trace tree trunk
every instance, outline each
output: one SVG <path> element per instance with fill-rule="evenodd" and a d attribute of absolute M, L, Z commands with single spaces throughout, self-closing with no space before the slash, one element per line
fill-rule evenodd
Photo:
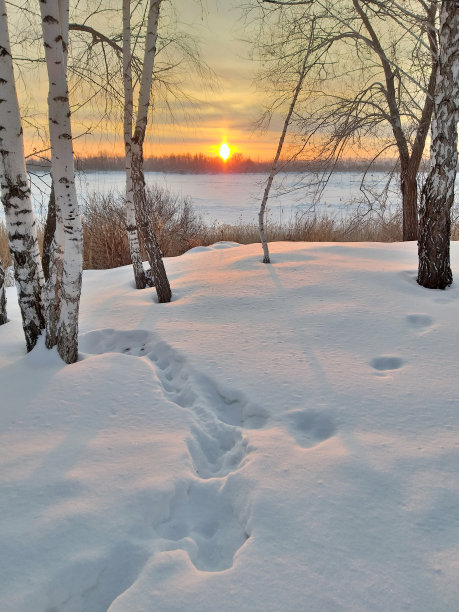
<path fill-rule="evenodd" d="M 457 164 L 457 145 L 458 141 L 457 124 L 459 117 L 459 1 L 443 0 L 440 15 L 440 29 L 439 66 L 431 130 L 430 171 L 422 191 L 420 222 L 420 233 L 418 247 L 419 263 L 417 283 L 427 288 L 444 289 L 451 284 L 453 279 L 450 264 L 450 247 L 451 209 L 454 199 L 454 187 Z"/>
<path fill-rule="evenodd" d="M 146 281 L 141 254 L 140 244 L 138 235 L 134 201 L 131 169 L 132 163 L 132 155 L 131 151 L 133 119 L 133 97 L 132 74 L 131 61 L 132 63 L 131 42 L 130 13 L 130 0 L 123 0 L 123 72 L 124 94 L 124 132 L 126 187 L 125 196 L 125 211 L 126 229 L 128 240 L 131 260 L 133 267 L 136 289 L 142 289 L 146 287 Z"/>
<path fill-rule="evenodd" d="M 43 288 L 44 282 L 38 245 L 36 227 L 30 189 L 25 164 L 23 142 L 23 134 L 15 85 L 9 38 L 5 0 L 0 0 L 0 166 L 2 197 L 9 240 L 10 251 L 13 262 L 27 351 L 34 347 L 41 332 L 45 325 L 43 303 Z"/>
<path fill-rule="evenodd" d="M 416 168 L 409 168 L 404 171 L 402 170 L 400 178 L 402 199 L 403 223 L 403 241 L 408 241 L 417 240 L 418 236 L 418 199 L 417 174 L 419 167 L 419 163 Z"/>
<path fill-rule="evenodd" d="M 371 38 L 372 43 L 370 47 L 377 53 L 385 74 L 385 81 L 386 85 L 385 94 L 389 112 L 388 117 L 399 153 L 401 166 L 400 182 L 402 198 L 403 220 L 403 241 L 417 240 L 418 232 L 417 174 L 422 157 L 433 107 L 432 100 L 436 80 L 437 64 L 436 58 L 435 21 L 436 9 L 434 5 L 427 9 L 427 26 L 431 56 L 431 67 L 427 91 L 421 117 L 416 130 L 416 135 L 410 155 L 407 138 L 403 130 L 401 112 L 398 100 L 398 94 L 395 79 L 397 70 L 392 65 L 381 44 L 381 40 L 372 25 L 369 17 L 363 9 L 359 0 L 353 0 L 354 6 Z"/>
<path fill-rule="evenodd" d="M 271 168 L 265 188 L 259 212 L 259 232 L 264 254 L 263 263 L 270 263 L 270 258 L 268 245 L 265 234 L 264 227 L 264 219 L 266 207 L 271 187 L 275 176 L 277 172 L 278 164 L 289 125 L 291 120 L 292 115 L 307 72 L 307 61 L 309 57 L 309 51 L 314 35 L 312 26 L 309 42 L 309 48 L 305 56 L 299 76 L 285 120 L 274 159 Z"/>
<path fill-rule="evenodd" d="M 52 175 L 55 190 L 56 214 L 55 250 L 52 267 L 48 284 L 50 288 L 47 318 L 47 347 L 57 343 L 58 353 L 65 362 L 72 363 L 78 359 L 78 317 L 82 275 L 82 234 L 81 221 L 75 186 L 69 100 L 66 73 L 66 66 L 68 27 L 68 0 L 40 0 L 40 6 L 45 53 L 49 84 L 49 92 L 48 96 Z"/>
<path fill-rule="evenodd" d="M 143 146 L 146 130 L 155 58 L 159 13 L 161 0 L 150 0 L 145 45 L 145 49 L 139 93 L 138 110 L 135 128 L 131 143 L 131 172 L 134 200 L 137 222 L 148 257 L 159 302 L 171 302 L 171 290 L 160 251 L 151 221 L 146 210 L 146 197 L 143 167 Z"/>
<path fill-rule="evenodd" d="M 54 182 L 52 180 L 46 221 L 43 240 L 42 259 L 42 264 L 44 276 L 47 282 L 49 278 L 49 274 L 52 250 L 52 247 L 54 236 L 56 229 L 56 210 L 54 186 Z"/>
<path fill-rule="evenodd" d="M 150 265 L 157 296 L 160 303 L 166 303 L 171 301 L 171 289 L 165 269 L 161 253 L 152 224 L 152 220 L 149 217 L 146 207 L 146 199 L 145 182 L 143 170 L 143 158 L 142 149 L 134 139 L 132 143 L 132 178 L 134 199 L 138 218 L 138 225 L 147 254 Z"/>
<path fill-rule="evenodd" d="M 5 274 L 4 270 L 1 260 L 0 262 L 0 325 L 4 325 L 7 321 L 6 300 Z"/>

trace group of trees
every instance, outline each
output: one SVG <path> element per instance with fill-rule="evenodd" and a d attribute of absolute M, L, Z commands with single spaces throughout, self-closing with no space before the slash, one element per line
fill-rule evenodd
<path fill-rule="evenodd" d="M 452 200 L 443 205 L 447 213 L 441 229 L 433 230 L 433 208 L 426 204 L 432 187 L 423 190 L 421 215 L 418 223 L 418 190 L 419 170 L 430 126 L 440 134 L 431 156 L 438 156 L 439 144 L 448 139 L 448 167 L 453 168 L 457 138 L 452 127 L 457 124 L 458 98 L 452 83 L 457 81 L 458 44 L 457 39 L 457 1 L 450 0 L 259 0 L 246 3 L 247 13 L 258 26 L 256 49 L 261 64 L 260 77 L 274 98 L 266 116 L 287 104 L 286 126 L 290 122 L 300 142 L 294 157 L 298 158 L 305 151 L 329 163 L 324 179 L 335 167 L 338 160 L 352 148 L 360 149 L 372 143 L 374 160 L 391 149 L 397 152 L 403 217 L 403 240 L 416 240 L 419 234 L 420 270 L 418 281 L 425 286 L 448 286 L 452 279 L 433 279 L 434 268 L 439 266 L 438 260 L 427 267 L 424 260 L 433 257 L 441 235 L 444 243 L 449 245 L 449 228 L 446 223 Z M 260 213 L 260 234 L 263 235 L 262 206 Z M 446 99 L 443 114 L 439 109 L 440 101 Z M 437 236 L 434 248 L 431 243 L 433 233 Z M 431 279 L 426 280 L 427 268 Z"/>
<path fill-rule="evenodd" d="M 68 78 L 69 29 L 77 29 L 74 23 L 69 26 L 69 0 L 40 0 L 39 5 L 43 46 L 49 83 L 48 104 L 51 155 L 52 203 L 48 217 L 46 236 L 52 236 L 43 255 L 50 255 L 46 260 L 46 283 L 37 238 L 36 226 L 24 156 L 23 132 L 15 83 L 5 0 L 0 0 L 0 147 L 2 199 L 26 342 L 28 352 L 33 348 L 42 332 L 46 332 L 45 344 L 48 348 L 57 347 L 60 356 L 67 364 L 76 361 L 78 354 L 78 318 L 82 273 L 82 241 L 81 220 L 75 186 L 74 163 Z M 126 178 L 126 223 L 137 288 L 145 287 L 147 283 L 140 253 L 138 226 L 148 256 L 159 302 L 166 302 L 171 300 L 171 290 L 154 232 L 145 217 L 145 183 L 143 173 L 143 150 L 151 92 L 161 0 L 149 0 L 146 7 L 146 30 L 143 59 L 139 62 L 131 50 L 131 1 L 123 0 L 123 43 L 121 48 L 124 91 L 124 123 Z M 135 60 L 140 67 L 139 96 L 135 126 L 132 130 L 134 115 L 132 69 Z M 0 281 L 0 303 L 2 318 L 6 318 L 2 267 Z M 91 29 L 94 44 L 107 38 Z"/>
<path fill-rule="evenodd" d="M 275 97 L 267 115 L 287 104 L 288 111 L 260 210 L 260 232 L 264 249 L 264 261 L 269 263 L 269 254 L 263 231 L 263 215 L 273 178 L 278 170 L 286 132 L 292 126 L 300 141 L 294 159 L 299 160 L 303 151 L 315 149 L 317 158 L 332 171 L 352 147 L 361 148 L 371 138 L 375 144 L 374 161 L 391 148 L 397 152 L 403 213 L 403 239 L 419 239 L 419 284 L 432 288 L 444 288 L 453 282 L 449 260 L 450 218 L 457 164 L 457 125 L 459 109 L 459 0 L 245 0 L 248 12 L 259 25 L 255 44 L 263 66 L 261 77 Z M 69 364 L 77 359 L 78 314 L 82 273 L 82 230 L 75 188 L 68 75 L 84 83 L 94 97 L 103 95 L 106 109 L 115 101 L 123 110 L 126 183 L 126 225 L 136 286 L 143 289 L 148 282 L 142 263 L 141 244 L 147 254 L 159 302 L 170 302 L 171 290 L 154 231 L 145 212 L 145 187 L 143 151 L 153 84 L 182 62 L 157 65 L 162 0 L 122 0 L 116 8 L 99 0 L 82 22 L 69 21 L 69 0 L 37 0 L 49 86 L 48 102 L 53 196 L 49 214 L 43 260 L 40 255 L 24 155 L 21 119 L 16 91 L 5 0 L 0 0 L 0 165 L 3 203 L 27 347 L 30 351 L 44 329 L 48 349 L 56 345 L 61 356 Z M 430 127 L 432 132 L 430 171 L 419 199 L 418 188 L 419 169 Z M 103 31 L 89 20 L 106 10 L 122 16 L 117 30 Z M 176 36 L 163 37 L 163 50 L 176 44 L 200 70 L 192 45 Z M 0 323 L 6 320 L 3 274 L 0 264 Z M 75 53 L 69 53 L 69 31 L 75 38 Z M 165 90 L 173 90 L 171 82 L 166 82 Z M 30 1 L 26 11 L 32 13 Z"/>

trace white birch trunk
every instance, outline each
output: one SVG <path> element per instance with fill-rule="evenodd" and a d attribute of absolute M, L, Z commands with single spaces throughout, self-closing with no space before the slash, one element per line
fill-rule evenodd
<path fill-rule="evenodd" d="M 0 325 L 4 325 L 7 321 L 6 300 L 6 294 L 5 275 L 4 268 L 0 259 Z"/>
<path fill-rule="evenodd" d="M 439 62 L 431 128 L 430 171 L 423 188 L 420 215 L 420 232 L 418 245 L 419 263 L 417 283 L 427 288 L 443 289 L 450 285 L 453 279 L 450 264 L 450 246 L 451 210 L 454 200 L 454 192 L 458 155 L 457 151 L 458 137 L 457 125 L 459 118 L 459 0 L 443 0 L 440 15 L 439 52 Z"/>
<path fill-rule="evenodd" d="M 125 208 L 126 230 L 128 238 L 131 260 L 133 267 L 134 276 L 137 289 L 143 289 L 146 285 L 146 281 L 141 254 L 139 238 L 138 234 L 134 201 L 132 181 L 132 153 L 133 101 L 132 70 L 131 64 L 132 60 L 131 44 L 130 5 L 130 0 L 123 0 L 123 73 L 124 95 L 124 132 L 126 187 L 125 196 Z"/>
<path fill-rule="evenodd" d="M 171 291 L 161 254 L 152 225 L 146 210 L 146 200 L 145 183 L 143 169 L 143 147 L 146 131 L 155 59 L 158 24 L 161 0 L 150 0 L 144 58 L 140 85 L 137 118 L 134 133 L 131 144 L 131 172 L 134 200 L 138 224 L 147 253 L 159 302 L 171 302 Z"/>
<path fill-rule="evenodd" d="M 69 364 L 77 360 L 78 352 L 78 317 L 82 275 L 82 234 L 81 221 L 75 186 L 69 100 L 66 73 L 66 65 L 68 30 L 68 0 L 40 0 L 44 46 L 49 83 L 49 92 L 48 97 L 52 171 L 55 192 L 56 212 L 55 252 L 48 283 L 50 290 L 47 295 L 49 299 L 47 314 L 47 347 L 56 344 L 61 358 Z"/>
<path fill-rule="evenodd" d="M 0 166 L 2 197 L 9 240 L 9 246 L 12 258 L 27 349 L 29 351 L 35 346 L 37 339 L 45 325 L 43 307 L 43 287 L 44 283 L 31 196 L 24 158 L 23 133 L 15 85 L 9 38 L 5 0 L 0 0 Z"/>

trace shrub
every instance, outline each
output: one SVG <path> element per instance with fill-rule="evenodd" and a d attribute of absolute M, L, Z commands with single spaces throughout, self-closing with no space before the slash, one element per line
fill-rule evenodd
<path fill-rule="evenodd" d="M 125 230 L 124 209 L 124 199 L 112 193 L 107 195 L 93 194 L 84 204 L 82 208 L 83 238 L 84 251 L 83 255 L 84 267 L 91 269 L 105 269 L 130 264 L 129 248 Z M 177 256 L 199 244 L 200 237 L 205 231 L 205 227 L 200 217 L 194 210 L 189 198 L 180 198 L 161 188 L 147 188 L 146 209 L 154 228 L 159 245 L 164 256 Z"/>

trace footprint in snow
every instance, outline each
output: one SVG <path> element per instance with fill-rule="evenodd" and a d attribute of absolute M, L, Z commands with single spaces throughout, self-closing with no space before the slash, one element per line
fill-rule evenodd
<path fill-rule="evenodd" d="M 335 424 L 331 417 L 321 412 L 313 410 L 298 410 L 288 413 L 289 430 L 299 445 L 305 448 L 311 448 L 330 438 L 335 434 L 336 428 Z"/>
<path fill-rule="evenodd" d="M 235 554 L 249 538 L 246 522 L 237 516 L 232 494 L 225 483 L 222 487 L 220 479 L 190 482 L 185 490 L 182 483 L 178 484 L 174 497 L 171 501 L 167 518 L 153 527 L 160 540 L 158 544 L 160 551 L 185 550 L 194 566 L 200 571 L 213 572 L 223 571 L 232 567 Z"/>
<path fill-rule="evenodd" d="M 380 372 L 395 370 L 402 368 L 405 362 L 402 358 L 396 356 L 386 355 L 373 358 L 370 363 L 371 367 Z"/>
<path fill-rule="evenodd" d="M 48 587 L 46 595 L 48 602 L 45 612 L 58 612 L 84 610 L 95 612 L 106 612 L 113 601 L 133 584 L 148 560 L 149 553 L 141 547 L 128 541 L 122 541 L 105 551 L 98 558 L 93 554 L 89 553 L 87 558 L 81 558 L 62 568 Z"/>
<path fill-rule="evenodd" d="M 406 320 L 410 327 L 420 333 L 425 332 L 432 328 L 434 323 L 434 319 L 430 316 L 426 314 L 418 313 L 415 313 L 407 315 Z"/>
<path fill-rule="evenodd" d="M 257 429 L 264 426 L 268 418 L 267 412 L 249 402 L 244 395 L 236 390 L 218 386 L 212 379 L 189 368 L 184 357 L 174 349 L 151 332 L 141 330 L 125 331 L 107 329 L 90 332 L 80 337 L 80 350 L 86 353 L 98 354 L 116 352 L 135 357 L 148 358 L 154 365 L 165 395 L 169 400 L 186 409 L 193 415 L 194 425 L 187 440 L 188 451 L 198 480 L 191 483 L 185 496 L 179 491 L 171 502 L 167 519 L 154 526 L 157 534 L 162 540 L 162 550 L 185 549 L 195 567 L 203 571 L 221 571 L 232 566 L 234 556 L 248 538 L 247 529 L 237 518 L 231 497 L 224 492 L 226 483 L 222 484 L 222 480 L 241 466 L 248 452 L 246 440 L 242 429 Z M 316 440 L 325 439 L 328 425 L 324 422 L 311 425 L 312 433 Z"/>

